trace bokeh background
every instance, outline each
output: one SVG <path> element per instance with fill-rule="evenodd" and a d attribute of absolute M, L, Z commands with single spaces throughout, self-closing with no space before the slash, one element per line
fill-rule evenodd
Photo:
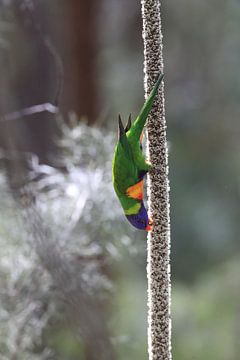
<path fill-rule="evenodd" d="M 111 348 L 110 354 L 106 354 L 104 360 L 125 359 L 140 360 L 147 359 L 147 321 L 146 234 L 130 228 L 123 216 L 111 186 L 111 162 L 117 130 L 116 121 L 119 111 L 126 120 L 129 113 L 136 115 L 143 103 L 143 51 L 140 1 L 116 0 L 70 0 L 0 1 L 0 164 L 1 208 L 0 233 L 0 359 L 34 360 L 39 359 L 65 360 L 98 359 L 99 343 Z M 239 360 L 240 346 L 240 278 L 239 212 L 240 141 L 240 80 L 238 75 L 240 63 L 240 43 L 239 38 L 240 0 L 212 0 L 205 2 L 198 0 L 176 2 L 169 0 L 162 3 L 162 15 L 164 42 L 166 112 L 168 129 L 171 200 L 171 234 L 173 359 L 178 360 Z M 51 229 L 52 236 L 64 257 L 63 262 L 74 264 L 72 276 L 83 285 L 83 293 L 96 300 L 85 308 L 75 308 L 75 316 L 69 317 L 65 302 L 61 300 L 61 287 L 44 263 L 29 238 L 32 230 L 28 227 L 15 198 L 27 185 L 31 184 L 42 218 L 41 226 Z M 34 105 L 54 102 L 62 77 L 63 88 L 59 98 L 60 115 L 45 111 L 23 117 L 19 110 Z M 100 332 L 89 342 L 84 333 L 100 327 Z M 93 314 L 94 320 L 85 330 L 89 318 L 82 319 L 82 312 Z M 8 116 L 17 110 L 16 116 Z M 77 328 L 81 329 L 79 338 Z"/>

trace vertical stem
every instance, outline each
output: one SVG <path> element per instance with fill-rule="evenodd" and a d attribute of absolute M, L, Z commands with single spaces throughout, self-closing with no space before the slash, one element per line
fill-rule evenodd
<path fill-rule="evenodd" d="M 164 84 L 162 83 L 156 100 L 148 120 L 147 129 L 147 147 L 148 157 L 155 170 L 152 171 L 148 178 L 148 195 L 149 209 L 154 225 L 153 230 L 148 236 L 148 263 L 147 267 L 148 283 L 148 348 L 150 360 L 169 360 L 172 358 L 171 353 L 171 332 L 170 309 L 170 266 L 169 262 L 170 252 L 170 231 L 169 198 L 168 163 L 168 155 L 166 135 L 165 109 L 164 100 Z M 142 6 L 144 53 L 145 93 L 148 94 L 157 78 L 160 71 L 163 72 L 162 35 L 161 28 L 160 5 L 160 0 L 141 0 Z"/>

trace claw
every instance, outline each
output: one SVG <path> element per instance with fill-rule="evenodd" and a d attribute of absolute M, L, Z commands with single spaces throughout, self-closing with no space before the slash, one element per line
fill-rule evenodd
<path fill-rule="evenodd" d="M 152 231 L 153 227 L 153 222 L 151 218 L 149 218 L 147 228 L 146 226 L 146 231 Z"/>

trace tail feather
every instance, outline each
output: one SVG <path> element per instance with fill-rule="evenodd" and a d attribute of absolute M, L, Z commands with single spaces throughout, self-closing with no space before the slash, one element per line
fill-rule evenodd
<path fill-rule="evenodd" d="M 136 139 L 139 139 L 143 130 L 145 124 L 150 111 L 151 111 L 152 106 L 159 87 L 161 83 L 164 76 L 164 74 L 160 74 L 152 90 L 151 91 L 140 112 L 133 124 L 129 132 L 129 136 Z"/>

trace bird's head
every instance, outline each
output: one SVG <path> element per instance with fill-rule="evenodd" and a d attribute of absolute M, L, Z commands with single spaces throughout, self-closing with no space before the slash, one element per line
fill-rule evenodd
<path fill-rule="evenodd" d="M 151 231 L 152 229 L 152 220 L 150 219 L 149 218 L 145 207 L 144 206 L 143 201 L 141 204 L 141 208 L 140 208 L 138 213 L 137 214 L 127 215 L 126 216 L 129 222 L 136 228 L 142 230 Z"/>

